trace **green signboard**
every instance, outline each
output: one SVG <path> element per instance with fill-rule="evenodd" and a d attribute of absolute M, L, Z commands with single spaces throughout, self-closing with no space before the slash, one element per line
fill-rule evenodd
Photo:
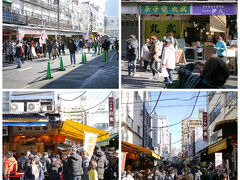
<path fill-rule="evenodd" d="M 149 20 L 145 21 L 145 38 L 149 38 L 154 35 L 160 40 L 161 40 L 163 36 L 164 36 L 168 37 L 170 33 L 173 33 L 175 38 L 179 39 L 180 37 L 180 21 L 178 20 L 170 20 L 164 21 Z"/>
<path fill-rule="evenodd" d="M 141 14 L 190 14 L 190 5 L 167 5 L 161 4 L 163 5 L 157 5 L 151 4 L 149 5 L 141 5 Z"/>

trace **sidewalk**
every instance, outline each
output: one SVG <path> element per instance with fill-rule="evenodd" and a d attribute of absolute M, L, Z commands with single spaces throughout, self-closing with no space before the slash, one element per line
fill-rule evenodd
<path fill-rule="evenodd" d="M 144 88 L 149 89 L 153 89 L 162 88 L 162 89 L 166 88 L 163 77 L 158 78 L 157 80 L 151 79 L 148 78 L 152 77 L 152 72 L 149 66 L 148 67 L 148 71 L 146 72 L 145 73 L 141 67 L 140 67 L 138 63 L 137 64 L 137 71 L 135 76 L 128 76 L 127 61 L 128 60 L 122 60 L 121 69 L 121 76 L 122 88 L 125 89 L 142 89 Z M 237 89 L 237 75 L 230 75 L 228 79 L 223 88 L 226 89 Z M 177 73 L 179 69 L 182 65 L 176 65 L 176 67 L 173 73 L 173 80 L 176 80 L 178 77 L 178 73 Z M 196 68 L 193 73 L 194 74 L 199 74 L 199 70 Z M 187 62 L 190 63 L 192 62 Z"/>

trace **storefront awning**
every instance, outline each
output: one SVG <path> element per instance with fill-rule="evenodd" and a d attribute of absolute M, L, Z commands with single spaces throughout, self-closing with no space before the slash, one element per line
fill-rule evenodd
<path fill-rule="evenodd" d="M 97 145 L 101 146 L 105 146 L 109 145 L 109 141 L 114 138 L 120 135 L 118 134 L 120 133 L 115 133 L 111 135 L 109 135 L 111 136 L 107 139 L 97 142 Z"/>
<path fill-rule="evenodd" d="M 45 116 L 22 116 L 18 115 L 20 116 L 14 115 L 9 115 L 7 116 L 3 116 L 3 122 L 9 123 L 14 122 L 24 122 L 28 123 L 33 122 L 48 122 L 48 118 Z"/>
<path fill-rule="evenodd" d="M 136 153 L 143 153 L 148 155 L 152 155 L 152 150 L 145 148 L 144 148 L 140 146 L 135 145 L 124 141 L 122 141 L 122 151 Z"/>
<path fill-rule="evenodd" d="M 3 122 L 3 126 L 32 126 L 30 127 L 35 126 L 47 126 L 47 122 Z"/>
<path fill-rule="evenodd" d="M 225 127 L 237 126 L 237 118 L 235 119 L 223 120 L 216 123 L 213 132 L 214 130 L 214 132 L 219 130 Z"/>
<path fill-rule="evenodd" d="M 209 154 L 221 151 L 222 150 L 227 149 L 227 139 L 223 139 L 225 140 L 221 140 L 221 141 L 214 144 L 210 146 L 209 146 L 208 150 L 208 154 Z"/>
<path fill-rule="evenodd" d="M 3 2 L 12 4 L 14 2 L 11 0 L 3 0 Z"/>
<path fill-rule="evenodd" d="M 85 125 L 82 124 L 74 121 L 69 120 L 65 120 L 67 121 L 62 122 L 63 124 L 60 131 L 59 135 L 63 135 L 64 136 L 68 139 L 73 140 L 71 141 L 83 142 L 84 138 L 84 132 L 93 133 L 99 134 L 98 135 L 97 141 L 101 141 L 109 138 L 109 132 L 98 129 Z"/>

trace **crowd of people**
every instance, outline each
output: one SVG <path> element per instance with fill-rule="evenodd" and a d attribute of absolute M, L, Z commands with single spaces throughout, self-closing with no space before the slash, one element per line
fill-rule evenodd
<path fill-rule="evenodd" d="M 17 68 L 21 68 L 23 63 L 26 61 L 33 61 L 34 59 L 46 57 L 48 53 L 48 58 L 54 60 L 61 55 L 65 55 L 65 50 L 66 48 L 64 39 L 61 40 L 47 40 L 46 44 L 40 44 L 39 42 L 35 41 L 26 41 L 28 40 L 21 41 L 17 40 L 11 41 L 5 41 L 3 44 L 3 52 L 8 60 L 8 63 L 11 64 L 16 60 L 18 65 Z M 86 48 L 88 52 L 89 53 L 90 53 L 92 48 L 95 53 L 101 48 L 103 48 L 106 54 L 106 58 L 108 58 L 108 52 L 110 48 L 111 44 L 109 40 L 107 38 L 100 40 L 86 40 L 79 38 L 77 39 L 70 39 L 68 43 L 67 44 L 67 49 L 68 47 L 70 53 L 71 65 L 75 66 L 76 61 L 75 54 L 76 53 L 83 53 L 83 49 Z M 112 45 L 112 46 L 116 48 L 117 54 L 118 52 L 118 40 L 115 40 Z"/>
<path fill-rule="evenodd" d="M 175 37 L 170 33 L 169 37 L 164 37 L 159 41 L 156 36 L 152 36 L 148 39 L 146 39 L 145 44 L 141 48 L 141 57 L 138 57 L 138 41 L 135 35 L 130 35 L 130 37 L 127 41 L 127 49 L 128 71 L 128 76 L 136 76 L 137 63 L 138 59 L 140 66 L 146 73 L 147 71 L 149 63 L 152 73 L 152 77 L 149 79 L 159 79 L 160 77 L 164 77 L 164 82 L 168 88 L 170 86 L 174 83 L 173 74 L 176 67 L 176 49 L 178 49 L 178 43 Z M 227 47 L 221 36 L 219 36 L 218 41 L 214 47 L 216 51 L 216 56 L 207 61 L 203 60 L 196 60 L 192 63 L 185 64 L 187 63 L 185 59 L 181 62 L 184 66 L 179 69 L 178 73 L 177 88 L 222 88 L 229 76 L 229 68 L 226 62 L 226 53 Z M 199 76 L 195 73 L 193 76 L 193 71 L 197 66 L 199 70 Z"/>
<path fill-rule="evenodd" d="M 9 180 L 13 179 L 17 179 L 16 174 L 22 171 L 24 175 L 22 176 L 24 180 L 76 180 L 101 180 L 105 179 L 110 180 L 118 180 L 118 171 L 119 167 L 118 163 L 118 151 L 102 151 L 100 146 L 96 146 L 92 157 L 89 158 L 88 152 L 82 148 L 78 145 L 76 146 L 72 146 L 69 153 L 54 154 L 49 154 L 46 152 L 42 155 L 38 152 L 33 154 L 29 151 L 22 153 L 20 158 L 16 159 L 15 153 L 9 151 L 6 157 L 3 157 L 3 179 Z"/>
<path fill-rule="evenodd" d="M 137 170 L 139 169 L 134 170 L 130 168 L 126 169 L 126 171 L 122 172 L 122 180 L 236 180 L 237 178 L 237 174 L 231 174 L 231 178 L 230 176 L 227 172 L 227 170 L 221 169 L 217 169 L 210 165 L 206 168 L 202 168 L 198 165 L 193 165 L 173 164 L 170 164 L 166 165 L 158 166 L 151 168 L 153 169 Z"/>

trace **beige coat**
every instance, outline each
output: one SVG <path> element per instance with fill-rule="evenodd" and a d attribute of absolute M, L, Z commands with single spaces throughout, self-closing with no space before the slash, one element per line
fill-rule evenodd
<path fill-rule="evenodd" d="M 160 43 L 158 40 L 154 43 L 153 44 L 151 47 L 150 51 L 150 55 L 151 59 L 153 59 L 157 61 L 160 61 L 159 56 L 160 56 L 160 52 L 159 47 L 160 47 Z"/>

